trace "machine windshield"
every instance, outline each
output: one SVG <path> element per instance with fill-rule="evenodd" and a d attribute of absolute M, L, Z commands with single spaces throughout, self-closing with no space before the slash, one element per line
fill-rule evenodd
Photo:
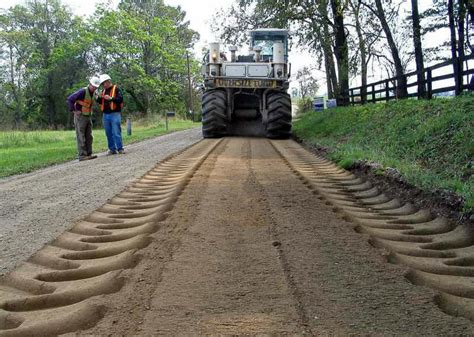
<path fill-rule="evenodd" d="M 273 55 L 273 46 L 275 42 L 279 42 L 284 43 L 284 39 L 281 37 L 271 37 L 273 38 L 261 36 L 263 37 L 255 37 L 254 44 L 253 42 L 253 47 L 258 46 L 260 46 L 262 49 L 261 55 Z"/>

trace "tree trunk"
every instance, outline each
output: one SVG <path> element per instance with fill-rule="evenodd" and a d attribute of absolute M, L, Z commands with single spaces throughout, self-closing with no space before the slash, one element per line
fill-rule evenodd
<path fill-rule="evenodd" d="M 55 95 L 53 91 L 53 80 L 52 75 L 50 72 L 47 76 L 47 86 L 46 105 L 48 113 L 48 125 L 54 129 L 57 129 L 56 118 L 56 110 L 54 96 Z"/>
<path fill-rule="evenodd" d="M 327 84 L 328 90 L 328 98 L 330 99 L 334 98 L 338 96 L 338 81 L 335 68 L 331 37 L 329 31 L 328 23 L 327 19 L 322 19 L 322 35 L 318 26 L 315 29 L 320 40 L 323 50 L 326 73 Z M 322 0 L 319 4 L 319 12 L 323 18 L 328 18 L 327 5 L 327 0 Z"/>
<path fill-rule="evenodd" d="M 10 81 L 12 93 L 13 96 L 15 101 L 14 108 L 14 125 L 15 129 L 19 129 L 20 128 L 21 120 L 21 108 L 20 99 L 18 91 L 19 87 L 16 86 L 15 81 L 15 73 L 14 60 L 13 49 L 12 45 L 9 45 L 10 68 Z"/>
<path fill-rule="evenodd" d="M 325 41 L 323 49 L 324 53 L 325 63 L 328 70 L 327 75 L 330 86 L 332 90 L 328 94 L 328 98 L 336 98 L 339 94 L 339 85 L 337 76 L 335 68 L 333 52 L 332 48 L 329 41 Z"/>
<path fill-rule="evenodd" d="M 136 95 L 135 91 L 134 91 L 129 88 L 127 91 L 130 95 L 136 105 L 138 110 L 141 114 L 146 115 L 148 108 L 147 106 L 143 104 L 143 99 L 141 99 Z"/>
<path fill-rule="evenodd" d="M 460 94 L 459 71 L 459 64 L 457 56 L 457 47 L 456 30 L 454 16 L 454 7 L 453 0 L 448 0 L 448 17 L 450 32 L 450 43 L 452 60 L 454 76 L 455 84 L 455 94 L 458 95 Z"/>
<path fill-rule="evenodd" d="M 339 92 L 338 89 L 338 81 L 336 73 L 333 55 L 333 51 L 330 42 L 324 36 L 322 42 L 323 46 L 324 60 L 326 72 L 326 76 L 328 91 L 328 98 L 333 99 L 331 98 L 336 98 Z"/>
<path fill-rule="evenodd" d="M 335 44 L 334 50 L 337 62 L 338 68 L 339 90 L 339 94 L 337 97 L 337 104 L 344 106 L 349 104 L 349 67 L 348 48 L 344 24 L 343 7 L 340 0 L 331 0 L 331 5 L 334 18 Z"/>
<path fill-rule="evenodd" d="M 377 15 L 380 21 L 388 42 L 394 62 L 397 81 L 397 98 L 406 98 L 408 94 L 407 91 L 407 84 L 406 79 L 403 73 L 403 66 L 399 54 L 398 49 L 393 38 L 391 31 L 386 19 L 381 0 L 375 0 L 377 11 Z"/>
<path fill-rule="evenodd" d="M 466 0 L 459 0 L 459 4 L 458 27 L 458 50 L 457 54 L 458 58 L 458 91 L 457 95 L 461 94 L 463 90 L 463 60 L 465 55 L 464 48 L 465 37 L 464 32 L 464 24 L 466 16 Z"/>
<path fill-rule="evenodd" d="M 412 15 L 413 31 L 414 45 L 416 65 L 417 74 L 418 90 L 418 98 L 426 98 L 425 79 L 425 74 L 422 45 L 421 41 L 420 22 L 419 14 L 418 9 L 418 0 L 411 0 L 412 4 Z"/>
<path fill-rule="evenodd" d="M 355 6 L 351 3 L 354 14 L 356 31 L 358 38 L 359 44 L 358 42 L 360 52 L 361 62 L 361 87 L 360 92 L 361 104 L 365 104 L 367 100 L 367 72 L 368 74 L 367 65 L 367 57 L 366 42 L 362 30 L 359 18 L 360 8 L 360 0 L 359 0 L 357 6 Z"/>
<path fill-rule="evenodd" d="M 326 61 L 326 57 L 325 59 L 325 67 L 326 79 L 328 98 L 330 99 L 334 97 L 334 91 L 332 85 L 331 75 L 330 70 Z"/>

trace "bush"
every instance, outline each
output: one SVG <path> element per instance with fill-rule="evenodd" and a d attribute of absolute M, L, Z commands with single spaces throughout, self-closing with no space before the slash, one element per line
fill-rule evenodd
<path fill-rule="evenodd" d="M 308 97 L 302 99 L 301 98 L 296 101 L 297 108 L 300 113 L 311 111 L 313 107 L 313 99 Z"/>

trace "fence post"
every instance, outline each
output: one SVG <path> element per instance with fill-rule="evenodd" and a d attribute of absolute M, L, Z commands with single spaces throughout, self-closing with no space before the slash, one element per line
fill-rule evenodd
<path fill-rule="evenodd" d="M 457 96 L 461 94 L 462 90 L 463 78 L 461 70 L 462 62 L 459 57 L 456 57 L 453 61 L 454 74 L 455 84 L 455 96 Z"/>
<path fill-rule="evenodd" d="M 426 82 L 427 87 L 427 91 L 426 93 L 427 99 L 432 99 L 432 72 L 431 68 L 429 68 L 425 71 L 427 71 Z"/>
<path fill-rule="evenodd" d="M 131 136 L 132 132 L 132 122 L 129 116 L 128 118 L 127 116 L 126 121 L 126 125 L 127 135 L 130 136 Z"/>
<path fill-rule="evenodd" d="M 389 89 L 389 80 L 385 80 L 385 89 L 386 101 L 388 102 L 390 98 Z"/>
<path fill-rule="evenodd" d="M 360 91 L 360 95 L 361 105 L 366 104 L 367 102 L 367 83 L 365 86 L 361 86 Z"/>
<path fill-rule="evenodd" d="M 372 102 L 374 103 L 376 102 L 375 91 L 375 84 L 372 84 Z"/>

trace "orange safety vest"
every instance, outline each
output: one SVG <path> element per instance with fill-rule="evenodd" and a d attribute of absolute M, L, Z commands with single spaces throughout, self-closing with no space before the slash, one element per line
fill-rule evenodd
<path fill-rule="evenodd" d="M 104 96 L 106 95 L 105 92 L 105 88 L 102 92 L 102 98 L 101 107 L 101 111 L 104 111 L 105 107 L 105 100 Z M 109 95 L 110 96 L 113 98 L 117 97 L 116 96 L 116 85 L 113 85 Z M 112 111 L 116 109 L 116 103 L 111 100 L 110 103 L 110 108 Z M 121 110 L 123 107 L 123 101 L 120 105 Z"/>
<path fill-rule="evenodd" d="M 90 94 L 89 88 L 87 86 L 85 89 L 85 96 L 83 100 L 77 100 L 76 103 L 80 105 L 81 105 L 81 112 L 85 115 L 90 115 L 92 111 L 93 99 L 93 98 Z"/>

